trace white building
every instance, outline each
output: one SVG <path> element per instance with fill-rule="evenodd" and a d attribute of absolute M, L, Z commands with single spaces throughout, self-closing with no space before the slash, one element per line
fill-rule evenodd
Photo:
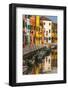
<path fill-rule="evenodd" d="M 45 33 L 44 34 L 45 38 L 44 36 L 45 40 L 44 42 L 47 43 L 51 43 L 51 39 L 52 27 L 52 21 L 48 20 L 43 20 L 43 27 L 45 31 L 44 30 Z"/>
<path fill-rule="evenodd" d="M 27 37 L 27 42 L 29 46 L 30 44 L 30 19 L 28 18 L 28 14 L 26 20 L 26 25 Z"/>
<path fill-rule="evenodd" d="M 51 56 L 49 55 L 50 56 L 46 56 L 44 59 L 43 72 L 47 72 L 51 71 Z"/>

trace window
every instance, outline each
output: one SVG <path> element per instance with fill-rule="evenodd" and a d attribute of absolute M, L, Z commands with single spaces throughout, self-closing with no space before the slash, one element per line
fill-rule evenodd
<path fill-rule="evenodd" d="M 49 58 L 49 62 L 50 64 L 50 60 Z"/>
<path fill-rule="evenodd" d="M 31 27 L 30 25 L 29 25 L 27 25 L 27 29 L 29 29 L 30 31 Z"/>
<path fill-rule="evenodd" d="M 49 39 L 50 40 L 51 40 L 50 36 Z"/>
<path fill-rule="evenodd" d="M 47 56 L 46 58 L 46 64 L 47 62 Z"/>
<path fill-rule="evenodd" d="M 51 23 L 48 24 L 51 25 Z"/>
<path fill-rule="evenodd" d="M 46 37 L 44 37 L 44 40 L 46 40 Z"/>
<path fill-rule="evenodd" d="M 48 38 L 46 38 L 46 42 L 48 42 Z"/>
<path fill-rule="evenodd" d="M 53 41 L 53 36 L 52 39 Z"/>
<path fill-rule="evenodd" d="M 50 34 L 50 30 L 49 28 L 49 32 Z"/>
<path fill-rule="evenodd" d="M 55 55 L 57 55 L 57 52 L 55 52 Z"/>
<path fill-rule="evenodd" d="M 48 70 L 50 70 L 50 67 L 48 67 Z"/>
<path fill-rule="evenodd" d="M 43 24 L 45 25 L 45 21 Z"/>
<path fill-rule="evenodd" d="M 56 39 L 57 41 L 57 36 Z"/>
<path fill-rule="evenodd" d="M 52 54 L 53 56 L 53 51 Z"/>
<path fill-rule="evenodd" d="M 48 35 L 48 31 L 46 31 L 46 35 Z"/>

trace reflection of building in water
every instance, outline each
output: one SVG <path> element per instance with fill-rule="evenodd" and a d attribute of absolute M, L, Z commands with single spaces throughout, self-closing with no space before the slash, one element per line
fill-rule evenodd
<path fill-rule="evenodd" d="M 51 54 L 52 62 L 51 66 L 52 64 L 52 67 L 57 67 L 57 49 L 52 49 Z"/>
<path fill-rule="evenodd" d="M 46 55 L 44 59 L 43 72 L 45 72 L 51 71 L 51 55 L 47 56 Z"/>

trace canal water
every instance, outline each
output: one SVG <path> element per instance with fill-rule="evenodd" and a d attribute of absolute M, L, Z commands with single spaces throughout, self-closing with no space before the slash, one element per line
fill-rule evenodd
<path fill-rule="evenodd" d="M 57 73 L 57 46 L 55 45 L 52 46 L 54 47 L 46 48 L 48 47 L 43 47 L 36 50 L 36 49 L 33 51 L 23 55 L 23 75 L 36 74 L 52 74 L 50 73 L 54 74 L 52 73 Z"/>

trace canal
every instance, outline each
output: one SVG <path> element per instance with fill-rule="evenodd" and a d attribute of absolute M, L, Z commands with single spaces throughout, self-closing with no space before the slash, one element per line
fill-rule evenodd
<path fill-rule="evenodd" d="M 49 47 L 47 47 L 45 46 L 37 48 L 35 47 L 32 49 L 30 49 L 28 50 L 29 49 L 23 50 L 24 55 L 23 56 L 23 75 L 36 74 L 44 74 L 57 73 L 57 45 L 53 45 Z"/>

